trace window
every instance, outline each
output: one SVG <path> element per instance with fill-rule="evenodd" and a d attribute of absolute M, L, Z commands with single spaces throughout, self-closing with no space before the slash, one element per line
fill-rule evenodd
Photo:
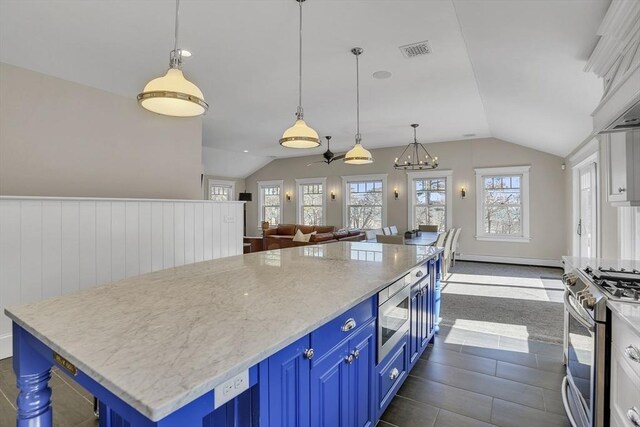
<path fill-rule="evenodd" d="M 209 179 L 208 181 L 209 193 L 209 200 L 216 201 L 230 201 L 234 200 L 235 194 L 234 196 L 235 190 L 234 192 L 235 183 L 232 181 L 226 181 Z"/>
<path fill-rule="evenodd" d="M 364 229 L 374 229 L 381 228 L 386 225 L 386 185 L 387 175 L 368 175 L 366 176 L 349 176 L 343 177 L 344 191 L 345 196 L 344 201 L 344 218 L 345 226 L 350 227 Z"/>
<path fill-rule="evenodd" d="M 521 167 L 489 168 L 476 168 L 476 186 L 478 190 L 477 205 L 477 240 L 498 240 L 522 242 L 529 242 L 529 166 Z"/>
<path fill-rule="evenodd" d="M 260 222 L 265 221 L 269 222 L 270 225 L 276 225 L 282 222 L 282 207 L 283 181 L 258 181 L 259 193 L 259 208 Z"/>
<path fill-rule="evenodd" d="M 445 231 L 452 226 L 452 208 L 451 210 L 452 199 L 451 195 L 452 189 L 451 181 L 452 175 L 452 170 L 437 170 L 439 171 L 412 172 L 408 173 L 408 186 L 409 190 L 408 201 L 409 202 L 408 211 L 409 216 L 408 223 L 412 229 L 417 229 L 419 225 L 438 225 L 440 231 Z"/>
<path fill-rule="evenodd" d="M 310 179 L 296 179 L 296 183 L 298 190 L 297 223 L 308 225 L 324 225 L 326 216 L 326 199 L 325 195 L 326 187 L 326 178 L 314 178 Z"/>

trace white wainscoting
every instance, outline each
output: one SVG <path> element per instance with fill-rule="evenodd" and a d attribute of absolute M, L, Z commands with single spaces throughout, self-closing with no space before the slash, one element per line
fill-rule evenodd
<path fill-rule="evenodd" d="M 243 216 L 243 202 L 226 202 L 132 199 L 47 198 L 31 198 L 2 196 L 0 203 L 0 359 L 11 356 L 11 322 L 4 314 L 4 308 L 12 305 L 28 303 L 41 299 L 61 295 L 149 272 L 201 261 L 242 254 Z"/>

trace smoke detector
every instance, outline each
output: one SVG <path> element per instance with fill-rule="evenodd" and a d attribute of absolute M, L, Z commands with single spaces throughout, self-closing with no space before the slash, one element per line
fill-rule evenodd
<path fill-rule="evenodd" d="M 430 44 L 428 40 L 410 44 L 399 47 L 404 57 L 408 59 L 414 58 L 414 57 L 426 55 L 432 53 L 432 49 Z"/>

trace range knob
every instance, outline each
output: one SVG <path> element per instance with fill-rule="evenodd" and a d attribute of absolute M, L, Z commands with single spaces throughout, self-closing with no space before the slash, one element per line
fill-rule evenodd
<path fill-rule="evenodd" d="M 588 309 L 593 309 L 596 303 L 596 301 L 595 297 L 591 294 L 589 294 L 589 295 L 583 302 L 583 306 Z"/>
<path fill-rule="evenodd" d="M 577 282 L 578 278 L 575 274 L 569 273 L 567 273 L 563 275 L 563 281 L 566 285 L 570 287 L 575 285 Z"/>

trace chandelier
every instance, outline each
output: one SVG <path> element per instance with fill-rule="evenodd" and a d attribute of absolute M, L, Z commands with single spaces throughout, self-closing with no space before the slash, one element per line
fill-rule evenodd
<path fill-rule="evenodd" d="M 438 167 L 438 157 L 432 157 L 422 144 L 417 141 L 416 132 L 416 128 L 420 125 L 416 124 L 411 124 L 414 134 L 414 138 L 413 142 L 409 143 L 400 156 L 395 158 L 394 164 L 394 168 L 400 170 L 413 170 L 434 169 Z"/>

